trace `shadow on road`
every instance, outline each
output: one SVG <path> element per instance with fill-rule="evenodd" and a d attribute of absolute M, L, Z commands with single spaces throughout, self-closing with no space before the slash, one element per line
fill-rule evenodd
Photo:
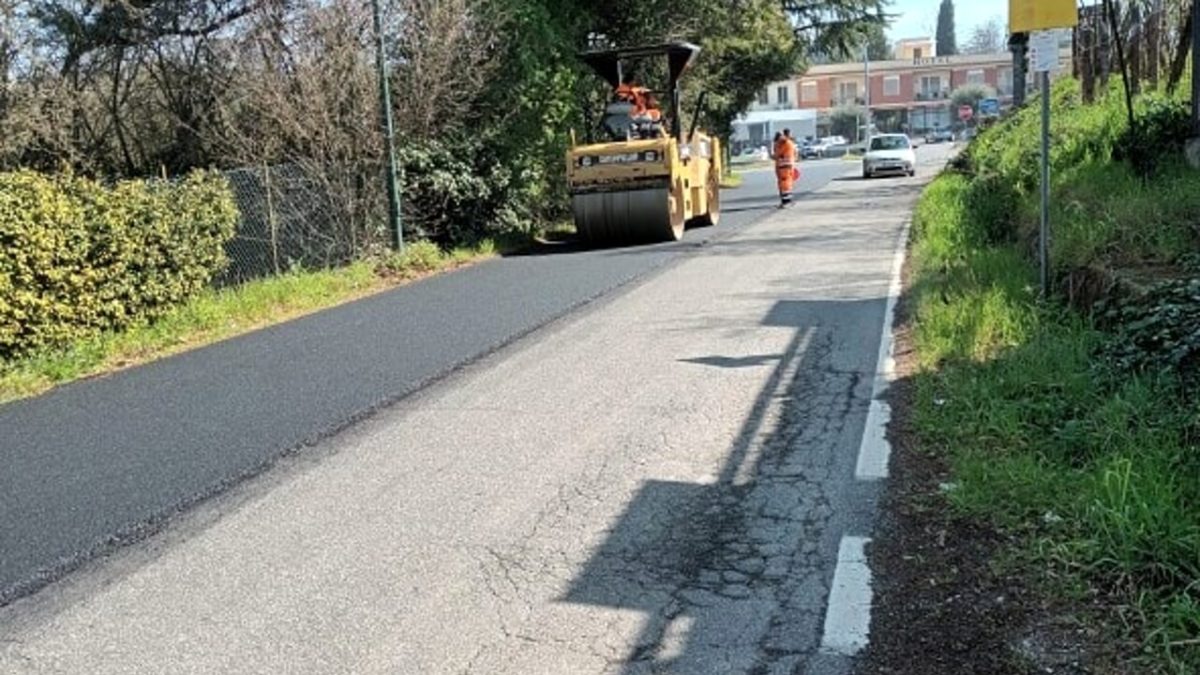
<path fill-rule="evenodd" d="M 844 360 L 869 352 L 872 373 L 878 337 L 847 346 L 847 336 L 867 325 L 878 327 L 884 299 L 839 301 L 779 301 L 760 323 L 795 331 L 783 353 L 735 357 L 716 355 L 685 361 L 701 367 L 736 368 L 771 367 L 771 373 L 752 406 L 713 485 L 651 480 L 640 489 L 608 536 L 574 580 L 562 602 L 637 610 L 646 615 L 644 627 L 623 667 L 622 673 L 769 672 L 790 672 L 809 662 L 816 651 L 839 529 L 842 475 L 852 473 L 853 454 L 847 447 L 857 448 L 870 392 L 870 373 L 846 367 Z"/>

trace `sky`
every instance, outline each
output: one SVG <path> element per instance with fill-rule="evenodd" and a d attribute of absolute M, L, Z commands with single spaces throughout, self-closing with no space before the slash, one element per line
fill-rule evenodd
<path fill-rule="evenodd" d="M 933 37 L 935 33 L 938 11 L 941 0 L 892 0 L 889 12 L 896 17 L 889 31 L 889 36 L 893 41 L 906 38 L 926 36 Z M 1007 24 L 1008 0 L 955 0 L 956 36 L 959 42 L 963 43 L 969 38 L 974 27 L 993 18 L 998 18 L 1002 24 Z"/>

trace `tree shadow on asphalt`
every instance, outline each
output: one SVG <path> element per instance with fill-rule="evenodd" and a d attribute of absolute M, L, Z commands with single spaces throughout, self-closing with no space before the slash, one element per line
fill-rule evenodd
<path fill-rule="evenodd" d="M 622 665 L 622 673 L 790 672 L 834 657 L 819 654 L 820 629 L 838 543 L 844 530 L 870 525 L 852 522 L 863 514 L 863 494 L 847 495 L 843 487 L 852 476 L 871 392 L 878 340 L 862 337 L 862 325 L 878 326 L 887 300 L 877 298 L 861 300 L 779 301 L 760 325 L 792 329 L 791 339 L 783 353 L 733 357 L 718 355 L 683 360 L 699 367 L 772 369 L 736 436 L 714 484 L 647 480 L 562 598 L 563 602 L 639 611 L 645 615 L 644 627 Z M 860 352 L 870 354 L 869 373 L 851 366 Z"/>

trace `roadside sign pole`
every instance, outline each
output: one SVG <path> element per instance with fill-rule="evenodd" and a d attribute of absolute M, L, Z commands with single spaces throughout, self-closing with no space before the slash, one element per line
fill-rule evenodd
<path fill-rule="evenodd" d="M 1050 76 L 1047 70 L 1040 73 L 1041 83 L 1042 131 L 1041 136 L 1041 209 L 1039 247 L 1041 298 L 1048 297 L 1050 288 L 1049 269 L 1049 212 L 1050 190 L 1050 165 L 1049 161 L 1050 139 Z"/>
<path fill-rule="evenodd" d="M 404 251 L 401 199 L 395 150 L 395 136 L 389 79 L 385 50 L 386 46 L 382 22 L 381 0 L 372 0 L 373 18 L 376 43 L 376 64 L 380 93 L 380 113 L 384 136 L 386 167 L 386 173 L 384 179 L 389 207 L 389 228 L 392 239 L 393 248 L 398 251 Z"/>
<path fill-rule="evenodd" d="M 1059 67 L 1059 53 L 1058 40 L 1054 30 L 1077 26 L 1079 10 L 1075 0 L 1009 0 L 1009 29 L 1013 34 L 1009 44 L 1014 47 L 1014 64 L 1020 72 L 1020 62 L 1027 52 L 1034 62 L 1032 70 L 1040 74 L 1042 106 L 1041 170 L 1041 213 L 1039 239 L 1040 285 L 1041 298 L 1048 298 L 1050 290 L 1049 245 L 1049 224 L 1050 173 L 1049 168 L 1050 134 L 1050 72 Z M 1028 34 L 1027 42 L 1022 34 Z"/>

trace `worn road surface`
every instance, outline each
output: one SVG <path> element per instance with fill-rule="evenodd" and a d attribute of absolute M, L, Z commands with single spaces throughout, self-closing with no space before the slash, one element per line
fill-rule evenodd
<path fill-rule="evenodd" d="M 75 573 L 0 610 L 0 672 L 9 673 L 839 673 L 852 663 L 817 649 L 840 537 L 870 534 L 878 486 L 852 480 L 872 383 L 896 242 L 920 182 L 836 180 L 787 211 L 770 211 L 761 173 L 725 203 L 743 222 L 690 236 L 683 245 L 529 257 L 499 261 L 111 378 L 66 388 L 41 399 L 0 407 L 0 546 L 0 583 L 27 590 L 30 571 L 104 547 L 104 538 L 214 490 L 291 447 L 333 431 L 381 403 L 399 402 L 175 518 L 165 530 L 84 565 Z M 418 390 L 430 378 L 537 327 L 543 327 Z M 853 164 L 828 163 L 806 175 L 815 183 L 854 169 Z M 637 280 L 573 312 L 567 311 L 632 279 Z"/>
<path fill-rule="evenodd" d="M 728 195 L 725 223 L 718 228 L 690 232 L 685 242 L 668 245 L 505 258 L 443 276 L 110 377 L 69 385 L 36 399 L 0 406 L 0 573 L 0 605 L 30 591 L 116 543 L 137 539 L 185 506 L 219 492 L 295 448 L 330 435 L 378 407 L 397 400 L 431 380 L 669 262 L 708 241 L 729 235 L 771 210 L 770 174 L 756 173 L 743 190 Z M 845 171 L 845 164 L 812 164 L 800 191 L 817 189 Z"/>

